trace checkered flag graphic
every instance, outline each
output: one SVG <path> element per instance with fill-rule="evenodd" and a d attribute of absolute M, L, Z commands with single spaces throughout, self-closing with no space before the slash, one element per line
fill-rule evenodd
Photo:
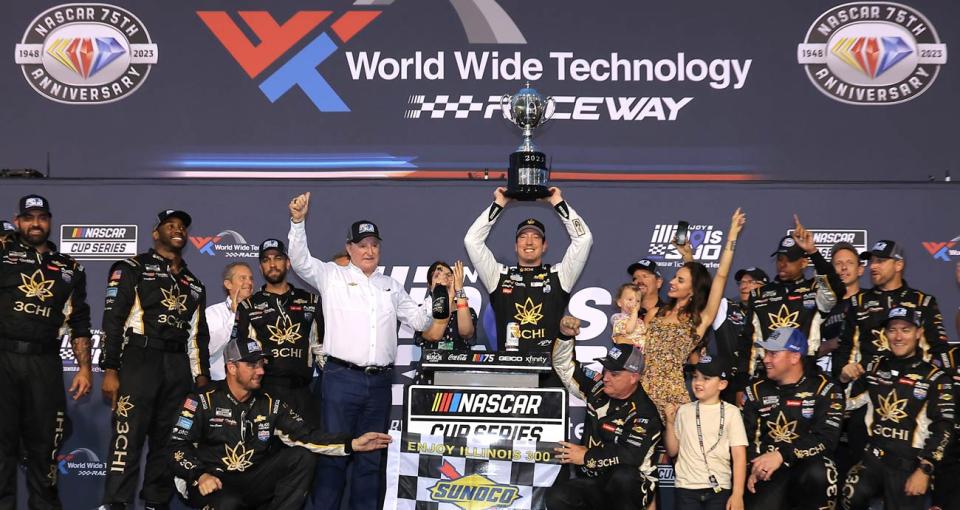
<path fill-rule="evenodd" d="M 449 95 L 437 95 L 433 101 L 427 101 L 426 95 L 412 95 L 409 99 L 410 107 L 403 116 L 408 119 L 415 119 L 423 117 L 434 119 L 446 118 L 447 113 L 451 113 L 454 118 L 467 118 L 473 112 L 482 112 L 483 102 L 474 102 L 474 95 L 462 95 L 456 100 L 451 100 Z"/>
<path fill-rule="evenodd" d="M 659 255 L 665 255 L 668 249 L 668 245 L 661 243 L 651 243 L 648 250 L 648 255 L 652 256 Z"/>
<path fill-rule="evenodd" d="M 498 494 L 500 499 L 494 507 L 524 510 L 543 509 L 545 492 L 553 483 L 561 468 L 559 464 L 532 461 L 536 452 L 552 451 L 556 443 L 505 440 L 483 441 L 474 437 L 454 438 L 393 431 L 389 454 L 387 499 L 383 508 L 402 510 L 457 510 L 461 508 L 451 501 L 466 503 L 481 503 L 486 494 Z M 511 460 L 498 460 L 503 457 L 488 452 L 513 452 Z M 420 448 L 409 448 L 416 444 Z"/>

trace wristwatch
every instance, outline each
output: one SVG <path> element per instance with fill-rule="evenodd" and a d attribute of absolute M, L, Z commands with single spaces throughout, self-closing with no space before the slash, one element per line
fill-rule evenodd
<path fill-rule="evenodd" d="M 459 300 L 461 300 L 466 299 L 466 295 L 464 289 L 460 289 L 455 291 L 455 298 Z"/>
<path fill-rule="evenodd" d="M 921 460 L 919 463 L 919 469 L 928 476 L 933 474 L 934 470 L 934 465 L 926 461 Z"/>

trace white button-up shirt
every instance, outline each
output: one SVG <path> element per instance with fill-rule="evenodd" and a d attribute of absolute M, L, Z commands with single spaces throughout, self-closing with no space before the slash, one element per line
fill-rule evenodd
<path fill-rule="evenodd" d="M 310 256 L 303 223 L 291 223 L 288 239 L 289 255 L 293 269 L 302 280 L 317 289 L 321 295 L 325 329 L 323 347 L 325 354 L 361 366 L 386 366 L 394 363 L 397 349 L 397 319 L 418 331 L 426 329 L 432 320 L 429 310 L 419 306 L 398 281 L 379 272 L 366 276 L 356 265 L 340 266 L 333 262 L 323 262 Z"/>
<path fill-rule="evenodd" d="M 223 353 L 226 345 L 230 339 L 235 322 L 235 314 L 232 309 L 232 303 L 229 297 L 225 301 L 206 307 L 205 314 L 210 336 L 209 344 L 211 380 L 225 380 L 225 373 Z"/>

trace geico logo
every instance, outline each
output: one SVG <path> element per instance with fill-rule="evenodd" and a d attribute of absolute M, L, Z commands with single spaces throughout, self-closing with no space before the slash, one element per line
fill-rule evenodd
<path fill-rule="evenodd" d="M 909 432 L 906 430 L 901 430 L 885 426 L 875 425 L 872 432 L 882 437 L 907 441 L 909 440 Z"/>
<path fill-rule="evenodd" d="M 485 394 L 463 394 L 460 404 L 455 412 L 468 413 L 492 413 L 515 414 L 538 414 L 542 399 L 541 395 Z"/>
<path fill-rule="evenodd" d="M 14 311 L 29 314 L 36 315 L 49 318 L 52 310 L 50 307 L 42 307 L 32 303 L 25 303 L 17 300 L 14 305 Z"/>
<path fill-rule="evenodd" d="M 814 242 L 818 244 L 833 244 L 843 242 L 853 243 L 856 239 L 856 234 L 852 232 L 818 232 L 814 234 Z"/>
<path fill-rule="evenodd" d="M 527 340 L 545 338 L 545 328 L 538 328 L 540 329 L 531 330 L 525 329 L 519 331 L 519 338 Z"/>
<path fill-rule="evenodd" d="M 453 354 L 455 355 L 450 355 L 448 358 L 449 361 L 466 361 L 469 355 L 465 354 Z"/>
<path fill-rule="evenodd" d="M 179 329 L 185 329 L 186 322 L 173 315 L 159 314 L 157 321 L 160 324 L 166 324 Z"/>
<path fill-rule="evenodd" d="M 271 350 L 271 354 L 276 358 L 298 358 L 302 357 L 303 349 L 293 348 L 275 348 Z"/>
<path fill-rule="evenodd" d="M 502 355 L 499 357 L 500 361 L 517 362 L 521 362 L 523 361 L 523 357 L 519 356 L 504 356 Z"/>
<path fill-rule="evenodd" d="M 125 458 L 127 454 L 128 440 L 126 435 L 129 431 L 129 423 L 125 421 L 116 420 L 116 439 L 114 445 L 114 450 L 110 470 L 117 472 L 123 472 L 125 467 Z"/>
<path fill-rule="evenodd" d="M 430 435 L 443 435 L 449 437 L 463 437 L 483 435 L 496 436 L 505 439 L 513 440 L 524 439 L 533 439 L 539 441 L 542 439 L 543 427 L 532 425 L 511 425 L 503 424 L 491 425 L 479 424 L 475 425 L 471 424 L 438 424 L 433 425 L 430 431 Z"/>
<path fill-rule="evenodd" d="M 596 466 L 600 468 L 614 466 L 619 464 L 619 458 L 610 458 L 608 459 L 601 459 L 596 461 Z"/>

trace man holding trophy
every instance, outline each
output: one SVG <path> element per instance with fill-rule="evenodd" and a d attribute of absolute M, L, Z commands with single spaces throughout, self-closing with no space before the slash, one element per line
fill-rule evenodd
<path fill-rule="evenodd" d="M 545 109 L 548 102 L 528 85 L 510 99 L 509 119 L 523 129 L 524 142 L 511 156 L 507 188 L 497 188 L 494 193 L 494 201 L 469 228 L 464 241 L 470 259 L 484 285 L 490 293 L 490 300 L 495 314 L 497 327 L 497 351 L 550 352 L 558 333 L 559 324 L 573 288 L 586 263 L 592 244 L 592 234 L 584 221 L 563 198 L 559 188 L 545 186 L 548 173 L 545 154 L 537 151 L 531 140 L 532 130 L 546 121 Z M 518 259 L 517 265 L 509 266 L 499 263 L 485 243 L 491 229 L 506 206 L 514 200 L 528 201 L 533 200 L 546 201 L 553 207 L 568 232 L 571 242 L 561 262 L 556 265 L 544 264 L 542 258 L 548 247 L 543 223 L 530 217 L 517 226 L 515 247 Z"/>

